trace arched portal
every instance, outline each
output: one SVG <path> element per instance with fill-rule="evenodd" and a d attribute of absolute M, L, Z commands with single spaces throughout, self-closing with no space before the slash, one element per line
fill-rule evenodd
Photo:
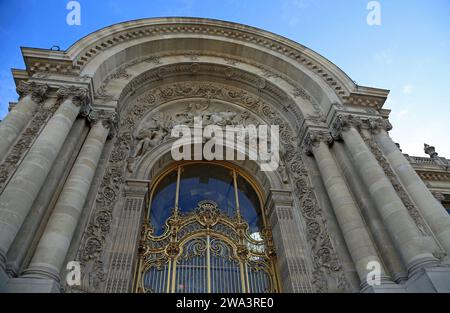
<path fill-rule="evenodd" d="M 12 151 L 25 155 L 35 139 L 43 136 L 42 142 L 51 142 L 55 148 L 46 152 L 48 167 L 40 169 L 51 178 L 32 177 L 33 193 L 22 202 L 13 196 L 21 187 L 14 178 L 18 164 L 28 173 L 39 164 L 33 157 L 42 153 L 31 146 L 31 156 L 20 165 L 22 159 L 13 154 L 2 167 L 1 196 L 18 206 L 18 214 L 0 241 L 0 262 L 5 259 L 8 272 L 49 277 L 56 281 L 67 273 L 65 269 L 58 270 L 65 261 L 79 260 L 82 268 L 82 282 L 80 287 L 63 286 L 69 291 L 97 292 L 170 291 L 219 291 L 346 292 L 364 289 L 367 260 L 380 260 L 388 282 L 401 282 L 423 265 L 432 262 L 427 249 L 440 257 L 442 250 L 425 220 L 431 220 L 442 241 L 448 242 L 444 233 L 429 214 L 411 201 L 408 189 L 394 173 L 406 165 L 404 158 L 387 136 L 389 111 L 382 108 L 388 94 L 386 90 L 358 86 L 336 66 L 310 49 L 277 35 L 256 28 L 216 20 L 187 18 L 159 18 L 125 22 L 102 29 L 80 40 L 65 52 L 23 48 L 27 70 L 13 72 L 23 94 L 33 92 L 20 103 L 33 109 L 33 101 L 45 101 L 43 109 L 30 120 L 29 127 Z M 191 178 L 199 182 L 189 190 L 198 192 L 183 203 L 170 202 L 175 195 L 182 200 L 183 179 L 192 164 L 175 161 L 170 152 L 176 139 L 170 134 L 174 126 L 182 124 L 193 130 L 196 116 L 205 126 L 274 125 L 279 126 L 280 162 L 275 171 L 262 171 L 259 163 L 250 159 L 247 151 L 236 150 L 246 156 L 245 160 L 226 160 L 219 164 L 198 160 L 202 165 Z M 234 175 L 231 186 L 237 191 L 242 184 L 249 184 L 248 193 L 256 192 L 259 205 L 245 206 L 261 213 L 255 220 L 241 210 L 238 197 L 225 197 L 219 186 L 212 191 L 203 181 L 218 181 L 219 167 Z M 89 182 L 89 188 L 83 188 L 83 197 L 76 198 L 70 185 L 58 186 L 55 181 L 65 181 L 71 170 L 58 164 L 51 169 L 60 148 L 62 160 L 74 162 L 83 151 L 74 171 Z M 59 212 L 65 210 L 64 203 L 56 203 L 62 191 L 76 208 L 76 226 L 66 213 L 64 227 L 57 227 Z M 390 200 L 402 217 L 394 222 L 388 219 L 389 208 L 372 184 L 390 191 Z M 167 173 L 176 169 L 176 183 L 167 205 L 159 188 L 166 177 L 171 188 L 174 181 Z M 47 256 L 53 231 L 60 232 L 60 256 Z M 102 154 L 88 145 L 100 136 Z M 83 172 L 85 159 L 96 161 L 90 171 Z M 191 275 L 197 279 L 199 284 L 187 284 L 182 280 Z M 428 243 L 424 248 L 413 242 L 416 235 Z M 431 197 L 424 188 L 417 202 Z M 54 132 L 63 120 L 66 132 Z M 53 216 L 47 229 L 44 223 L 46 216 Z M 81 186 L 77 175 L 70 183 Z M 399 243 L 411 242 L 412 250 Z M 364 169 L 376 169 L 376 173 L 365 173 Z M 410 234 L 396 227 L 400 223 Z M 33 250 L 39 241 L 38 254 Z M 59 210 L 53 215 L 53 205 Z"/>
<path fill-rule="evenodd" d="M 271 229 L 264 211 L 261 190 L 249 175 L 237 168 L 226 163 L 194 162 L 184 162 L 168 167 L 156 180 L 150 191 L 149 204 L 144 215 L 144 227 L 141 237 L 138 265 L 134 283 L 135 290 L 139 292 L 245 292 L 258 293 L 279 291 L 275 257 Z"/>
<path fill-rule="evenodd" d="M 105 110 L 116 109 L 120 117 L 116 139 L 110 150 L 111 155 L 107 163 L 95 206 L 87 222 L 87 230 L 82 239 L 78 254 L 90 276 L 84 278 L 84 289 L 93 290 L 100 285 L 108 292 L 128 292 L 133 290 L 133 274 L 138 272 L 137 251 L 145 208 L 149 206 L 145 197 L 161 170 L 172 163 L 169 152 L 173 139 L 170 135 L 171 125 L 182 122 L 191 126 L 194 116 L 226 124 L 278 125 L 280 129 L 281 166 L 275 172 L 262 173 L 256 163 L 245 161 L 237 164 L 257 182 L 263 190 L 262 207 L 267 216 L 267 225 L 271 227 L 274 250 L 277 257 L 271 277 L 279 276 L 280 286 L 276 290 L 287 292 L 310 292 L 316 290 L 348 290 L 350 286 L 331 240 L 308 177 L 307 169 L 302 160 L 301 142 L 307 126 L 324 127 L 332 117 L 333 105 L 341 103 L 354 87 L 353 83 L 336 67 L 310 50 L 303 50 L 286 40 L 251 28 L 243 29 L 228 25 L 231 29 L 224 31 L 222 22 L 208 21 L 209 25 L 181 26 L 186 20 L 169 21 L 182 27 L 160 26 L 156 20 L 149 20 L 140 26 L 136 24 L 131 32 L 125 24 L 123 29 L 102 30 L 102 39 L 85 38 L 70 49 L 77 52 L 82 76 L 91 77 L 97 105 Z M 173 290 L 175 285 L 171 283 L 168 288 Z M 169 29 L 171 36 L 164 35 Z M 123 243 L 132 241 L 134 245 Z M 92 249 L 99 251 L 93 255 Z"/>

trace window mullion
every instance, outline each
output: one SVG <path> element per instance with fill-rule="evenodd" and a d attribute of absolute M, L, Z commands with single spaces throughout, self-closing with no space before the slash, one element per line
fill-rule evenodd
<path fill-rule="evenodd" d="M 176 187 L 175 204 L 175 213 L 178 214 L 179 212 L 179 198 L 180 186 L 181 170 L 181 166 L 178 166 L 177 171 L 177 178 Z"/>
<path fill-rule="evenodd" d="M 238 193 L 237 180 L 236 170 L 234 168 L 233 171 L 233 180 L 235 195 L 236 212 L 236 216 L 240 219 L 240 209 Z"/>

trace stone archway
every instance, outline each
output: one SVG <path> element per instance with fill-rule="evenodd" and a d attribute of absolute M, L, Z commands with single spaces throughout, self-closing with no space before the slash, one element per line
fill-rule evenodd
<path fill-rule="evenodd" d="M 117 184 L 117 192 L 124 190 L 125 199 L 117 198 L 116 209 L 118 222 L 116 240 L 134 240 L 137 248 L 136 226 L 134 232 L 129 232 L 129 226 L 121 229 L 121 223 L 128 223 L 131 217 L 135 226 L 141 223 L 140 214 L 148 186 L 151 182 L 151 178 L 158 174 L 158 170 L 173 162 L 170 158 L 171 141 L 168 136 L 163 138 L 138 158 L 133 152 L 139 143 L 139 138 L 134 137 L 145 124 L 155 116 L 162 116 L 157 112 L 160 107 L 179 107 L 184 104 L 190 105 L 194 101 L 205 101 L 205 94 L 208 105 L 201 109 L 213 109 L 215 104 L 224 109 L 244 109 L 246 104 L 255 110 L 253 120 L 257 119 L 280 123 L 282 122 L 281 115 L 244 90 L 222 84 L 201 81 L 185 83 L 179 82 L 154 88 L 134 97 L 137 101 L 128 112 L 133 118 L 124 117 L 124 124 L 119 127 L 118 137 L 122 142 L 115 144 L 110 161 L 111 171 L 116 171 L 117 167 L 114 163 L 119 163 L 123 179 L 113 178 L 113 181 L 125 180 L 125 188 Z M 288 163 L 284 163 L 278 172 L 262 175 L 252 163 L 248 161 L 240 165 L 253 173 L 265 190 L 266 195 L 265 204 L 275 234 L 274 242 L 280 256 L 279 265 L 284 291 L 312 291 L 312 261 L 308 259 L 309 249 L 305 240 L 302 219 L 294 204 L 292 184 L 286 170 Z M 125 252 L 114 251 L 108 268 L 103 270 L 108 273 L 105 290 L 112 292 L 129 290 L 134 250 L 129 246 L 114 242 L 113 246 L 124 247 L 129 255 L 124 257 Z M 86 251 L 91 251 L 91 243 L 98 244 L 98 238 L 87 237 L 84 242 Z M 286 126 L 282 130 L 285 145 L 289 143 L 291 130 Z M 128 277 L 124 284 L 117 283 L 116 277 Z M 99 210 L 98 218 L 104 218 L 105 210 Z M 130 154 L 132 155 L 133 167 L 130 169 Z M 94 266 L 86 272 L 95 273 Z M 116 274 L 125 269 L 127 274 Z M 224 100 L 233 100 L 234 106 Z M 146 105 L 151 107 L 146 110 L 141 107 Z M 232 98 L 230 94 L 241 96 Z M 88 263 L 93 261 L 86 257 Z M 105 220 L 113 222 L 110 218 Z M 122 234 L 127 233 L 128 237 Z M 125 209 L 122 213 L 121 208 Z"/>
<path fill-rule="evenodd" d="M 225 115 L 243 123 L 248 120 L 279 126 L 283 162 L 279 171 L 269 174 L 258 173 L 252 161 L 235 164 L 253 175 L 264 191 L 266 208 L 272 228 L 283 292 L 317 292 L 370 290 L 366 284 L 367 262 L 376 260 L 383 269 L 383 288 L 399 290 L 415 290 L 414 275 L 425 277 L 429 266 L 446 272 L 436 264 L 445 264 L 450 242 L 448 217 L 388 135 L 391 125 L 386 121 L 390 112 L 382 108 L 388 94 L 386 90 L 358 86 L 334 64 L 307 48 L 276 35 L 247 26 L 207 19 L 165 18 L 133 21 L 111 26 L 85 37 L 66 51 L 45 51 L 34 49 L 23 49 L 27 70 L 15 73 L 23 98 L 11 115 L 25 119 L 14 125 L 11 137 L 20 136 L 18 129 L 30 123 L 2 166 L 0 216 L 9 216 L 9 205 L 17 208 L 14 219 L 1 220 L 11 227 L 0 228 L 0 278 L 10 250 L 22 254 L 12 261 L 25 268 L 24 282 L 37 278 L 49 281 L 45 288 L 57 288 L 62 280 L 64 261 L 78 260 L 82 263 L 83 281 L 81 288 L 66 288 L 67 291 L 107 292 L 128 292 L 142 209 L 149 183 L 170 160 L 168 153 L 171 142 L 167 135 L 166 118 L 201 111 L 219 121 Z M 65 178 L 73 171 L 71 182 L 81 190 L 83 196 L 70 203 L 75 210 L 68 212 L 56 185 L 45 177 Z M 55 160 L 62 149 L 65 157 L 82 152 L 71 169 L 54 166 Z M 45 101 L 45 107 L 34 117 L 23 115 L 23 110 L 36 110 L 36 103 Z M 60 252 L 50 255 L 48 247 L 54 246 L 52 232 L 58 232 Z M 29 219 L 34 215 L 50 215 L 50 222 L 38 231 L 39 219 Z M 36 171 L 43 174 L 27 178 L 33 188 L 24 188 L 21 175 Z M 64 184 L 62 192 L 68 200 L 75 195 L 70 184 Z M 34 252 L 33 234 L 46 235 L 39 239 L 38 253 Z M 124 220 L 136 226 L 124 236 Z M 32 203 L 37 199 L 46 203 L 43 210 Z M 82 166 L 87 159 L 95 165 L 87 170 Z M 37 165 L 42 155 L 46 159 L 44 168 Z M 58 214 L 63 214 L 64 227 L 56 227 L 60 221 Z M 34 259 L 28 263 L 23 257 L 27 252 Z M 89 182 L 89 188 L 78 181 L 84 178 Z M 76 225 L 69 213 L 76 212 Z M 53 191 L 39 195 L 48 186 Z M 18 242 L 26 241 L 29 251 Z M 436 286 L 431 277 L 426 284 Z M 409 278 L 409 286 L 400 284 Z M 389 218 L 394 210 L 396 221 Z M 53 149 L 44 149 L 49 142 Z M 12 268 L 13 275 L 21 275 Z M 17 193 L 27 194 L 22 199 Z"/>
<path fill-rule="evenodd" d="M 322 82 L 306 83 L 310 88 L 306 89 L 291 77 L 281 74 L 267 67 L 255 64 L 255 59 L 249 60 L 230 58 L 225 54 L 212 51 L 203 51 L 199 54 L 191 51 L 181 52 L 172 47 L 175 51 L 150 56 L 145 55 L 132 59 L 128 48 L 114 54 L 114 59 L 120 59 L 121 65 L 114 65 L 117 70 L 106 76 L 95 93 L 105 108 L 116 107 L 122 117 L 117 141 L 112 152 L 112 161 L 120 167 L 135 143 L 132 132 L 136 130 L 135 122 L 140 120 L 147 111 L 152 109 L 158 101 L 167 102 L 187 98 L 213 99 L 234 104 L 246 110 L 255 110 L 268 123 L 280 125 L 285 159 L 284 168 L 292 171 L 291 177 L 283 180 L 291 180 L 291 193 L 295 191 L 296 196 L 293 201 L 290 194 L 279 203 L 281 215 L 292 221 L 292 215 L 289 211 L 289 206 L 296 204 L 295 215 L 299 215 L 290 230 L 286 226 L 285 233 L 302 226 L 315 228 L 303 232 L 315 235 L 309 237 L 309 246 L 317 255 L 305 262 L 291 262 L 290 269 L 287 260 L 283 274 L 287 277 L 301 276 L 311 272 L 314 277 L 305 282 L 294 283 L 284 289 L 294 291 L 312 291 L 312 283 L 317 290 L 347 290 L 349 285 L 332 244 L 324 219 L 320 211 L 308 178 L 306 168 L 302 165 L 300 143 L 296 138 L 303 135 L 305 124 L 324 125 L 327 120 L 323 112 L 330 108 L 330 102 L 339 100 Z M 90 258 L 91 243 L 101 247 L 102 243 L 94 237 L 87 227 L 88 231 L 84 237 L 80 251 L 82 259 L 90 260 L 89 271 L 93 277 L 104 277 L 95 273 L 94 267 L 101 271 L 105 260 L 94 260 Z M 100 227 L 94 210 L 94 214 L 90 223 L 96 225 L 95 229 L 109 229 L 108 225 Z M 95 75 L 99 75 L 112 59 L 107 56 Z M 98 211 L 111 218 L 106 207 Z M 121 188 L 117 185 L 115 193 L 120 193 Z M 327 89 L 326 93 L 318 92 L 322 88 Z M 105 186 L 111 184 L 109 176 Z M 129 174 L 122 173 L 122 180 Z M 89 72 L 89 65 L 84 71 Z M 142 92 L 146 88 L 151 91 Z M 100 193 L 97 197 L 104 198 Z M 120 128 L 128 131 L 121 132 Z M 312 208 L 314 213 L 310 214 Z"/>

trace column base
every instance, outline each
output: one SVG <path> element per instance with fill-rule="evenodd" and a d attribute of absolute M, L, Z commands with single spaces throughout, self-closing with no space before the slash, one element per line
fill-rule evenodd
<path fill-rule="evenodd" d="M 56 282 L 54 280 L 48 279 L 24 278 L 14 278 L 9 280 L 5 287 L 4 292 L 9 293 L 60 293 L 60 285 Z"/>
<path fill-rule="evenodd" d="M 387 283 L 383 283 L 379 286 L 369 286 L 367 285 L 361 289 L 361 293 L 450 293 L 450 267 L 438 266 L 437 267 L 423 268 L 415 273 L 408 281 L 403 284 Z"/>
<path fill-rule="evenodd" d="M 424 254 L 418 256 L 414 259 L 408 264 L 408 276 L 411 277 L 415 276 L 415 274 L 420 272 L 424 269 L 427 268 L 431 268 L 437 266 L 440 262 L 430 254 Z"/>
<path fill-rule="evenodd" d="M 405 293 L 407 292 L 404 286 L 405 285 L 401 285 L 393 283 L 387 283 L 377 286 L 368 286 L 368 285 L 362 289 L 361 288 L 361 293 Z"/>
<path fill-rule="evenodd" d="M 21 273 L 21 277 L 25 278 L 38 279 L 44 279 L 44 280 L 48 279 L 53 280 L 59 283 L 60 281 L 60 277 L 58 272 L 57 274 L 56 270 L 53 270 L 52 268 L 40 266 L 33 266 L 24 270 L 22 274 Z"/>
<path fill-rule="evenodd" d="M 3 293 L 6 287 L 6 285 L 10 279 L 10 278 L 3 268 L 0 265 L 0 293 Z"/>
<path fill-rule="evenodd" d="M 450 267 L 439 266 L 435 267 L 429 268 L 424 268 L 416 273 L 407 281 L 405 285 L 407 292 L 416 293 L 450 293 Z"/>

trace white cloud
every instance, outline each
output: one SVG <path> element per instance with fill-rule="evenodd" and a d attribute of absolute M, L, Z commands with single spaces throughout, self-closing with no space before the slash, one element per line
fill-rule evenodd
<path fill-rule="evenodd" d="M 413 88 L 414 89 L 412 85 L 408 84 L 407 84 L 402 87 L 402 91 L 405 95 L 409 95 L 413 92 Z"/>
<path fill-rule="evenodd" d="M 374 57 L 375 61 L 384 65 L 388 65 L 393 63 L 393 53 L 391 49 L 386 49 L 375 53 Z"/>
<path fill-rule="evenodd" d="M 405 109 L 400 111 L 397 114 L 398 118 L 401 119 L 407 117 L 409 114 L 409 110 Z"/>

